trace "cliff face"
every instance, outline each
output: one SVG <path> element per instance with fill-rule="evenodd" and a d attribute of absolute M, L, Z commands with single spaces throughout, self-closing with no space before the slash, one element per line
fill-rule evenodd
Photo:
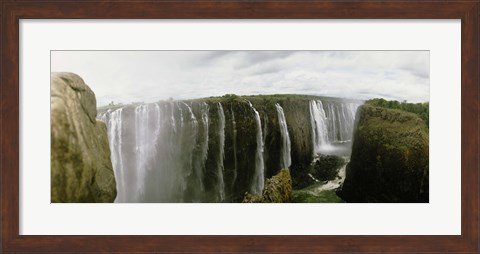
<path fill-rule="evenodd" d="M 145 104 L 133 104 L 100 109 L 98 117 L 108 123 L 112 155 L 112 162 L 118 176 L 119 192 L 118 202 L 241 202 L 245 192 L 261 194 L 267 179 L 277 174 L 281 168 L 289 167 L 294 186 L 298 179 L 308 174 L 315 152 L 313 130 L 328 132 L 327 126 L 321 130 L 312 118 L 311 101 L 324 100 L 327 111 L 316 117 L 325 121 L 330 114 L 332 121 L 332 142 L 337 141 L 340 131 L 346 122 L 353 122 L 349 108 L 341 106 L 346 103 L 358 105 L 359 102 L 346 102 L 313 96 L 295 95 L 276 95 L 244 96 L 226 95 L 222 97 L 214 97 L 180 101 L 171 100 Z M 330 142 L 325 134 L 325 143 Z"/>
<path fill-rule="evenodd" d="M 310 122 L 309 103 L 309 99 L 290 99 L 286 96 L 273 99 L 267 96 L 256 96 L 249 99 L 254 107 L 258 112 L 260 116 L 262 127 L 262 132 L 264 145 L 263 150 L 263 154 L 265 169 L 265 178 L 270 178 L 278 173 L 281 167 L 281 146 L 282 140 L 279 123 L 279 119 L 275 106 L 276 102 L 283 108 L 287 124 L 291 145 L 291 163 L 296 167 L 307 167 L 312 161 L 313 148 Z M 252 109 L 245 101 L 238 99 L 222 102 L 224 108 L 232 110 L 225 110 L 226 123 L 225 134 L 225 157 L 224 159 L 226 184 L 232 183 L 232 197 L 237 201 L 249 188 L 255 173 L 255 152 L 257 148 L 257 143 L 255 139 L 257 129 L 253 115 L 254 113 Z M 235 119 L 236 134 L 234 138 L 232 119 Z M 211 117 L 213 123 L 217 117 L 214 113 Z M 215 137 L 210 136 L 209 145 L 211 140 L 215 141 Z M 234 140 L 236 144 L 232 145 Z M 236 146 L 236 152 L 233 150 Z"/>
<path fill-rule="evenodd" d="M 342 189 L 337 194 L 348 202 L 428 202 L 429 192 L 429 139 L 427 126 L 419 117 L 414 114 L 398 110 L 384 108 L 367 105 L 362 105 L 357 112 L 358 121 L 352 147 L 351 160 L 347 167 L 346 176 Z"/>
<path fill-rule="evenodd" d="M 95 95 L 79 76 L 72 73 L 52 73 L 51 78 L 51 202 L 113 202 L 116 196 L 116 183 L 112 167 L 106 124 L 96 119 L 96 100 Z"/>

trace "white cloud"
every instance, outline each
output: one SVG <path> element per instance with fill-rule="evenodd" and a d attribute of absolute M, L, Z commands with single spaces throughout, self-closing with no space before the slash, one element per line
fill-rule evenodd
<path fill-rule="evenodd" d="M 416 102 L 429 101 L 429 51 L 424 51 L 52 51 L 51 71 L 67 71 L 79 74 L 96 94 L 98 106 L 104 105 L 112 101 L 125 103 L 145 101 L 150 102 L 169 98 L 182 99 L 216 96 L 232 93 L 241 95 L 256 94 L 308 94 L 363 99 L 378 97 Z"/>

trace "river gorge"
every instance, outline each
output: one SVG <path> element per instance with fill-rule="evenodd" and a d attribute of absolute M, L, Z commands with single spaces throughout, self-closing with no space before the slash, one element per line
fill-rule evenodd
<path fill-rule="evenodd" d="M 286 95 L 240 97 L 232 95 L 222 97 L 183 101 L 171 101 L 115 107 L 99 111 L 98 118 L 107 124 L 113 166 L 117 181 L 118 191 L 116 202 L 236 202 L 241 201 L 245 193 L 260 194 L 264 188 L 265 178 L 271 177 L 284 168 L 299 169 L 310 165 L 318 154 L 335 152 L 335 148 L 348 147 L 351 143 L 356 111 L 362 102 L 310 96 Z"/>
<path fill-rule="evenodd" d="M 428 103 L 402 103 L 377 99 L 366 101 L 299 94 L 240 96 L 229 94 L 223 96 L 184 100 L 166 100 L 150 103 L 113 104 L 95 109 L 95 95 L 79 76 L 71 73 L 52 74 L 52 202 L 174 203 L 183 202 L 231 203 L 240 202 L 428 202 L 429 173 L 428 168 Z"/>

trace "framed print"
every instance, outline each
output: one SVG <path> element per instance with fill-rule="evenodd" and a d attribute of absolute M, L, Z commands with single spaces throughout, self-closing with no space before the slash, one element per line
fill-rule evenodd
<path fill-rule="evenodd" d="M 312 1 L 252 1 L 168 1 L 148 2 L 126 1 L 6 1 L 2 3 L 1 126 L 2 252 L 269 252 L 478 252 L 479 151 L 478 132 L 479 61 L 478 57 L 479 1 L 360 2 Z"/>

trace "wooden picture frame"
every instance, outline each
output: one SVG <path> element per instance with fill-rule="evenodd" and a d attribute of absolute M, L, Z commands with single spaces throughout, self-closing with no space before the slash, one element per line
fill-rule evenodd
<path fill-rule="evenodd" d="M 1 249 L 2 253 L 26 252 L 241 252 L 435 252 L 476 253 L 480 252 L 479 241 L 479 100 L 479 28 L 480 4 L 478 0 L 446 1 L 429 0 L 425 1 L 291 1 L 147 1 L 84 1 L 64 0 L 60 1 L 4 0 L 1 4 L 1 91 L 0 139 L 1 147 L 0 167 L 1 173 Z M 19 235 L 19 19 L 169 19 L 181 19 L 252 19 L 451 19 L 461 19 L 461 99 L 461 208 L 461 235 L 455 236 L 272 236 L 33 236 Z"/>

